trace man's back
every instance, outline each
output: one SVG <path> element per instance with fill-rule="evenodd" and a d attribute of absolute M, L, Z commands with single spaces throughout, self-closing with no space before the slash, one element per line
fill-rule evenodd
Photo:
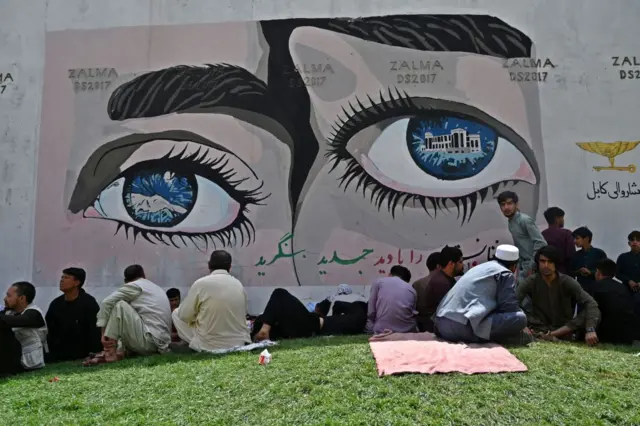
<path fill-rule="evenodd" d="M 601 314 L 601 322 L 598 330 L 598 334 L 601 340 L 613 343 L 629 343 L 633 340 L 634 330 L 638 324 L 638 320 L 635 315 L 633 299 L 629 290 L 625 285 L 611 278 L 605 278 L 595 282 L 589 288 L 591 296 L 596 300 Z"/>
<path fill-rule="evenodd" d="M 133 285 L 138 287 L 142 290 L 139 296 L 132 300 L 130 304 L 139 315 L 146 329 L 154 338 L 159 347 L 163 347 L 169 344 L 171 340 L 171 311 L 170 304 L 164 291 L 157 285 L 149 280 L 142 278 L 124 285 Z"/>
<path fill-rule="evenodd" d="M 386 330 L 391 330 L 395 332 L 412 332 L 416 330 L 415 306 L 416 302 L 416 292 L 410 284 L 397 277 L 386 277 L 378 280 L 372 285 L 372 293 L 369 303 L 369 320 L 374 322 L 368 326 L 375 334 L 380 333 Z"/>
<path fill-rule="evenodd" d="M 225 349 L 251 342 L 246 321 L 246 295 L 241 282 L 223 270 L 216 270 L 209 275 L 198 280 L 194 283 L 185 299 L 180 306 L 180 318 L 187 322 L 195 328 L 194 338 L 191 343 L 191 347 L 203 350 L 210 350 Z"/>
<path fill-rule="evenodd" d="M 488 338 L 491 324 L 482 322 L 497 307 L 497 277 L 501 274 L 510 272 L 496 261 L 490 261 L 476 266 L 463 275 L 448 293 L 443 298 L 436 310 L 436 316 L 463 324 L 470 322 L 476 334 Z"/>
<path fill-rule="evenodd" d="M 574 239 L 570 230 L 564 228 L 554 227 L 550 227 L 541 232 L 548 245 L 555 247 L 561 256 L 561 260 L 560 265 L 557 266 L 559 272 L 566 274 L 568 273 L 572 258 L 575 253 Z"/>
<path fill-rule="evenodd" d="M 416 309 L 418 313 L 417 320 L 419 331 L 433 331 L 428 329 L 433 327 L 429 312 L 429 306 L 427 296 L 427 290 L 430 282 L 434 275 L 435 271 L 432 271 L 426 276 L 414 282 L 412 286 L 416 292 Z"/>

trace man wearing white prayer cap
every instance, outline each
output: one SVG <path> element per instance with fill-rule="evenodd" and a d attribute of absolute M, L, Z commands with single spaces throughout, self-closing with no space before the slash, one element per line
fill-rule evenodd
<path fill-rule="evenodd" d="M 514 245 L 499 245 L 492 260 L 474 267 L 461 277 L 441 302 L 436 312 L 434 321 L 436 335 L 448 341 L 473 343 L 494 342 L 506 344 L 525 343 L 533 342 L 533 337 L 527 327 L 527 317 L 518 304 L 515 287 L 516 283 L 515 271 L 518 265 L 519 251 Z"/>

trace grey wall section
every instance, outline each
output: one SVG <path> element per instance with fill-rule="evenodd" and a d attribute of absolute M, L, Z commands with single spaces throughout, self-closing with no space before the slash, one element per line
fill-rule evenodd
<path fill-rule="evenodd" d="M 632 192 L 640 183 L 637 173 L 607 170 L 595 171 L 593 166 L 608 166 L 607 158 L 577 148 L 576 142 L 640 141 L 637 120 L 640 61 L 640 2 L 628 0 L 566 2 L 513 0 L 326 1 L 232 0 L 228 1 L 122 0 L 54 0 L 43 2 L 4 0 L 0 6 L 0 233 L 0 273 L 8 284 L 14 280 L 33 279 L 39 290 L 38 303 L 45 306 L 56 293 L 57 274 L 39 270 L 47 251 L 74 252 L 70 247 L 79 242 L 60 234 L 35 239 L 39 141 L 45 138 L 56 140 L 56 134 L 42 135 L 43 89 L 46 78 L 45 57 L 47 34 L 67 30 L 91 30 L 121 27 L 147 27 L 307 18 L 358 17 L 412 14 L 486 15 L 496 17 L 527 35 L 533 42 L 532 56 L 551 59 L 556 68 L 539 70 L 548 72 L 547 79 L 536 86 L 536 102 L 539 126 L 528 129 L 531 137 L 542 141 L 544 154 L 540 160 L 542 184 L 534 197 L 537 202 L 522 207 L 536 214 L 538 223 L 543 223 L 542 212 L 546 206 L 559 205 L 567 212 L 567 228 L 588 225 L 595 233 L 595 243 L 614 258 L 626 249 L 626 235 L 637 226 L 636 214 L 640 198 Z M 315 263 L 302 263 L 296 272 L 312 285 L 294 289 L 302 298 L 318 298 L 330 292 L 338 282 L 320 281 Z M 120 264 L 114 260 L 112 268 L 108 264 L 89 272 L 91 291 L 100 298 L 118 285 Z M 390 227 L 377 228 L 367 230 L 379 241 L 394 241 L 385 254 L 395 247 L 420 249 L 424 254 L 441 244 L 412 242 L 410 232 L 406 236 L 388 235 Z M 330 101 L 336 93 L 318 93 L 311 119 L 315 135 L 321 139 L 325 133 L 323 119 L 330 109 Z M 301 208 L 295 237 L 305 239 L 309 253 L 320 255 L 324 245 L 313 248 L 313 218 Z M 186 290 L 192 277 L 170 273 L 171 263 L 159 262 L 153 267 L 158 280 L 166 287 L 177 285 Z M 291 51 L 301 58 L 319 52 L 311 34 L 300 30 L 291 36 L 304 48 Z M 274 284 L 254 282 L 249 289 L 253 311 L 259 311 Z M 326 184 L 321 163 L 309 169 L 320 176 L 318 180 L 297 189 L 301 194 L 313 194 Z M 633 149 L 616 157 L 616 166 L 638 165 L 640 150 Z M 365 209 L 363 200 L 353 198 L 353 204 L 341 205 L 335 213 L 342 216 Z M 251 65 L 254 75 L 266 80 L 268 65 L 265 61 Z M 336 199 L 330 194 L 328 198 L 316 197 L 306 208 L 320 208 Z M 471 253 L 476 247 L 466 248 L 468 236 L 460 235 L 451 238 Z M 203 273 L 204 260 L 193 261 L 194 275 Z M 353 215 L 353 224 L 344 223 L 344 229 L 355 228 L 361 219 Z M 355 282 L 355 288 L 366 294 L 366 282 Z M 502 219 L 498 216 L 487 220 L 487 227 L 492 227 Z M 255 278 L 255 274 L 241 271 L 247 283 Z M 295 285 L 295 281 L 282 278 L 282 285 Z M 66 209 L 65 201 L 60 199 L 60 205 L 51 209 Z M 376 76 L 375 66 L 368 64 L 366 69 Z M 35 241 L 46 245 L 40 251 L 35 246 Z M 82 263 L 82 259 L 68 259 L 68 263 Z M 422 264 L 412 270 L 419 275 Z M 354 46 L 363 42 L 346 40 Z M 363 52 L 362 63 L 367 63 L 367 56 Z M 367 46 L 361 46 L 358 51 L 366 52 Z"/>

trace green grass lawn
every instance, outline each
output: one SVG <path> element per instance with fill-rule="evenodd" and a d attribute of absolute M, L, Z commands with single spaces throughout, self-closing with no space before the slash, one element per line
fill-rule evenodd
<path fill-rule="evenodd" d="M 328 424 L 398 425 L 455 424 L 554 424 L 582 425 L 593 424 L 640 424 L 640 359 L 633 356 L 638 349 L 611 347 L 590 349 L 582 345 L 536 343 L 527 348 L 512 349 L 513 353 L 529 367 L 529 372 L 497 375 L 409 375 L 378 378 L 366 336 L 309 339 L 284 342 L 272 348 L 273 362 L 265 367 L 257 364 L 258 352 L 220 356 L 202 355 L 169 355 L 130 359 L 120 363 L 87 369 L 73 364 L 52 365 L 43 370 L 0 382 L 0 424 L 79 424 L 166 424 L 293 425 Z M 51 383 L 49 379 L 58 376 L 60 381 Z"/>

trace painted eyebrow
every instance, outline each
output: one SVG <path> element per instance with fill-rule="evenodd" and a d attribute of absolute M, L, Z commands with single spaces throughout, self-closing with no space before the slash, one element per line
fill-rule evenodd
<path fill-rule="evenodd" d="M 135 133 L 114 140 L 102 145 L 92 153 L 81 169 L 69 203 L 68 209 L 74 214 L 84 210 L 90 206 L 101 191 L 109 185 L 121 172 L 120 167 L 133 153 L 146 144 L 158 140 L 167 140 L 177 142 L 192 142 L 218 150 L 236 158 L 251 171 L 252 175 L 258 180 L 257 176 L 249 165 L 230 150 L 217 143 L 192 132 L 183 130 L 170 130 L 156 133 Z"/>
<path fill-rule="evenodd" d="M 267 94 L 267 85 L 243 67 L 227 64 L 208 64 L 203 66 L 179 65 L 145 73 L 119 86 L 111 95 L 108 104 L 108 114 L 111 120 L 122 121 L 127 119 L 156 117 L 176 113 L 196 112 L 200 110 L 218 107 L 232 107 L 260 112 Z"/>

